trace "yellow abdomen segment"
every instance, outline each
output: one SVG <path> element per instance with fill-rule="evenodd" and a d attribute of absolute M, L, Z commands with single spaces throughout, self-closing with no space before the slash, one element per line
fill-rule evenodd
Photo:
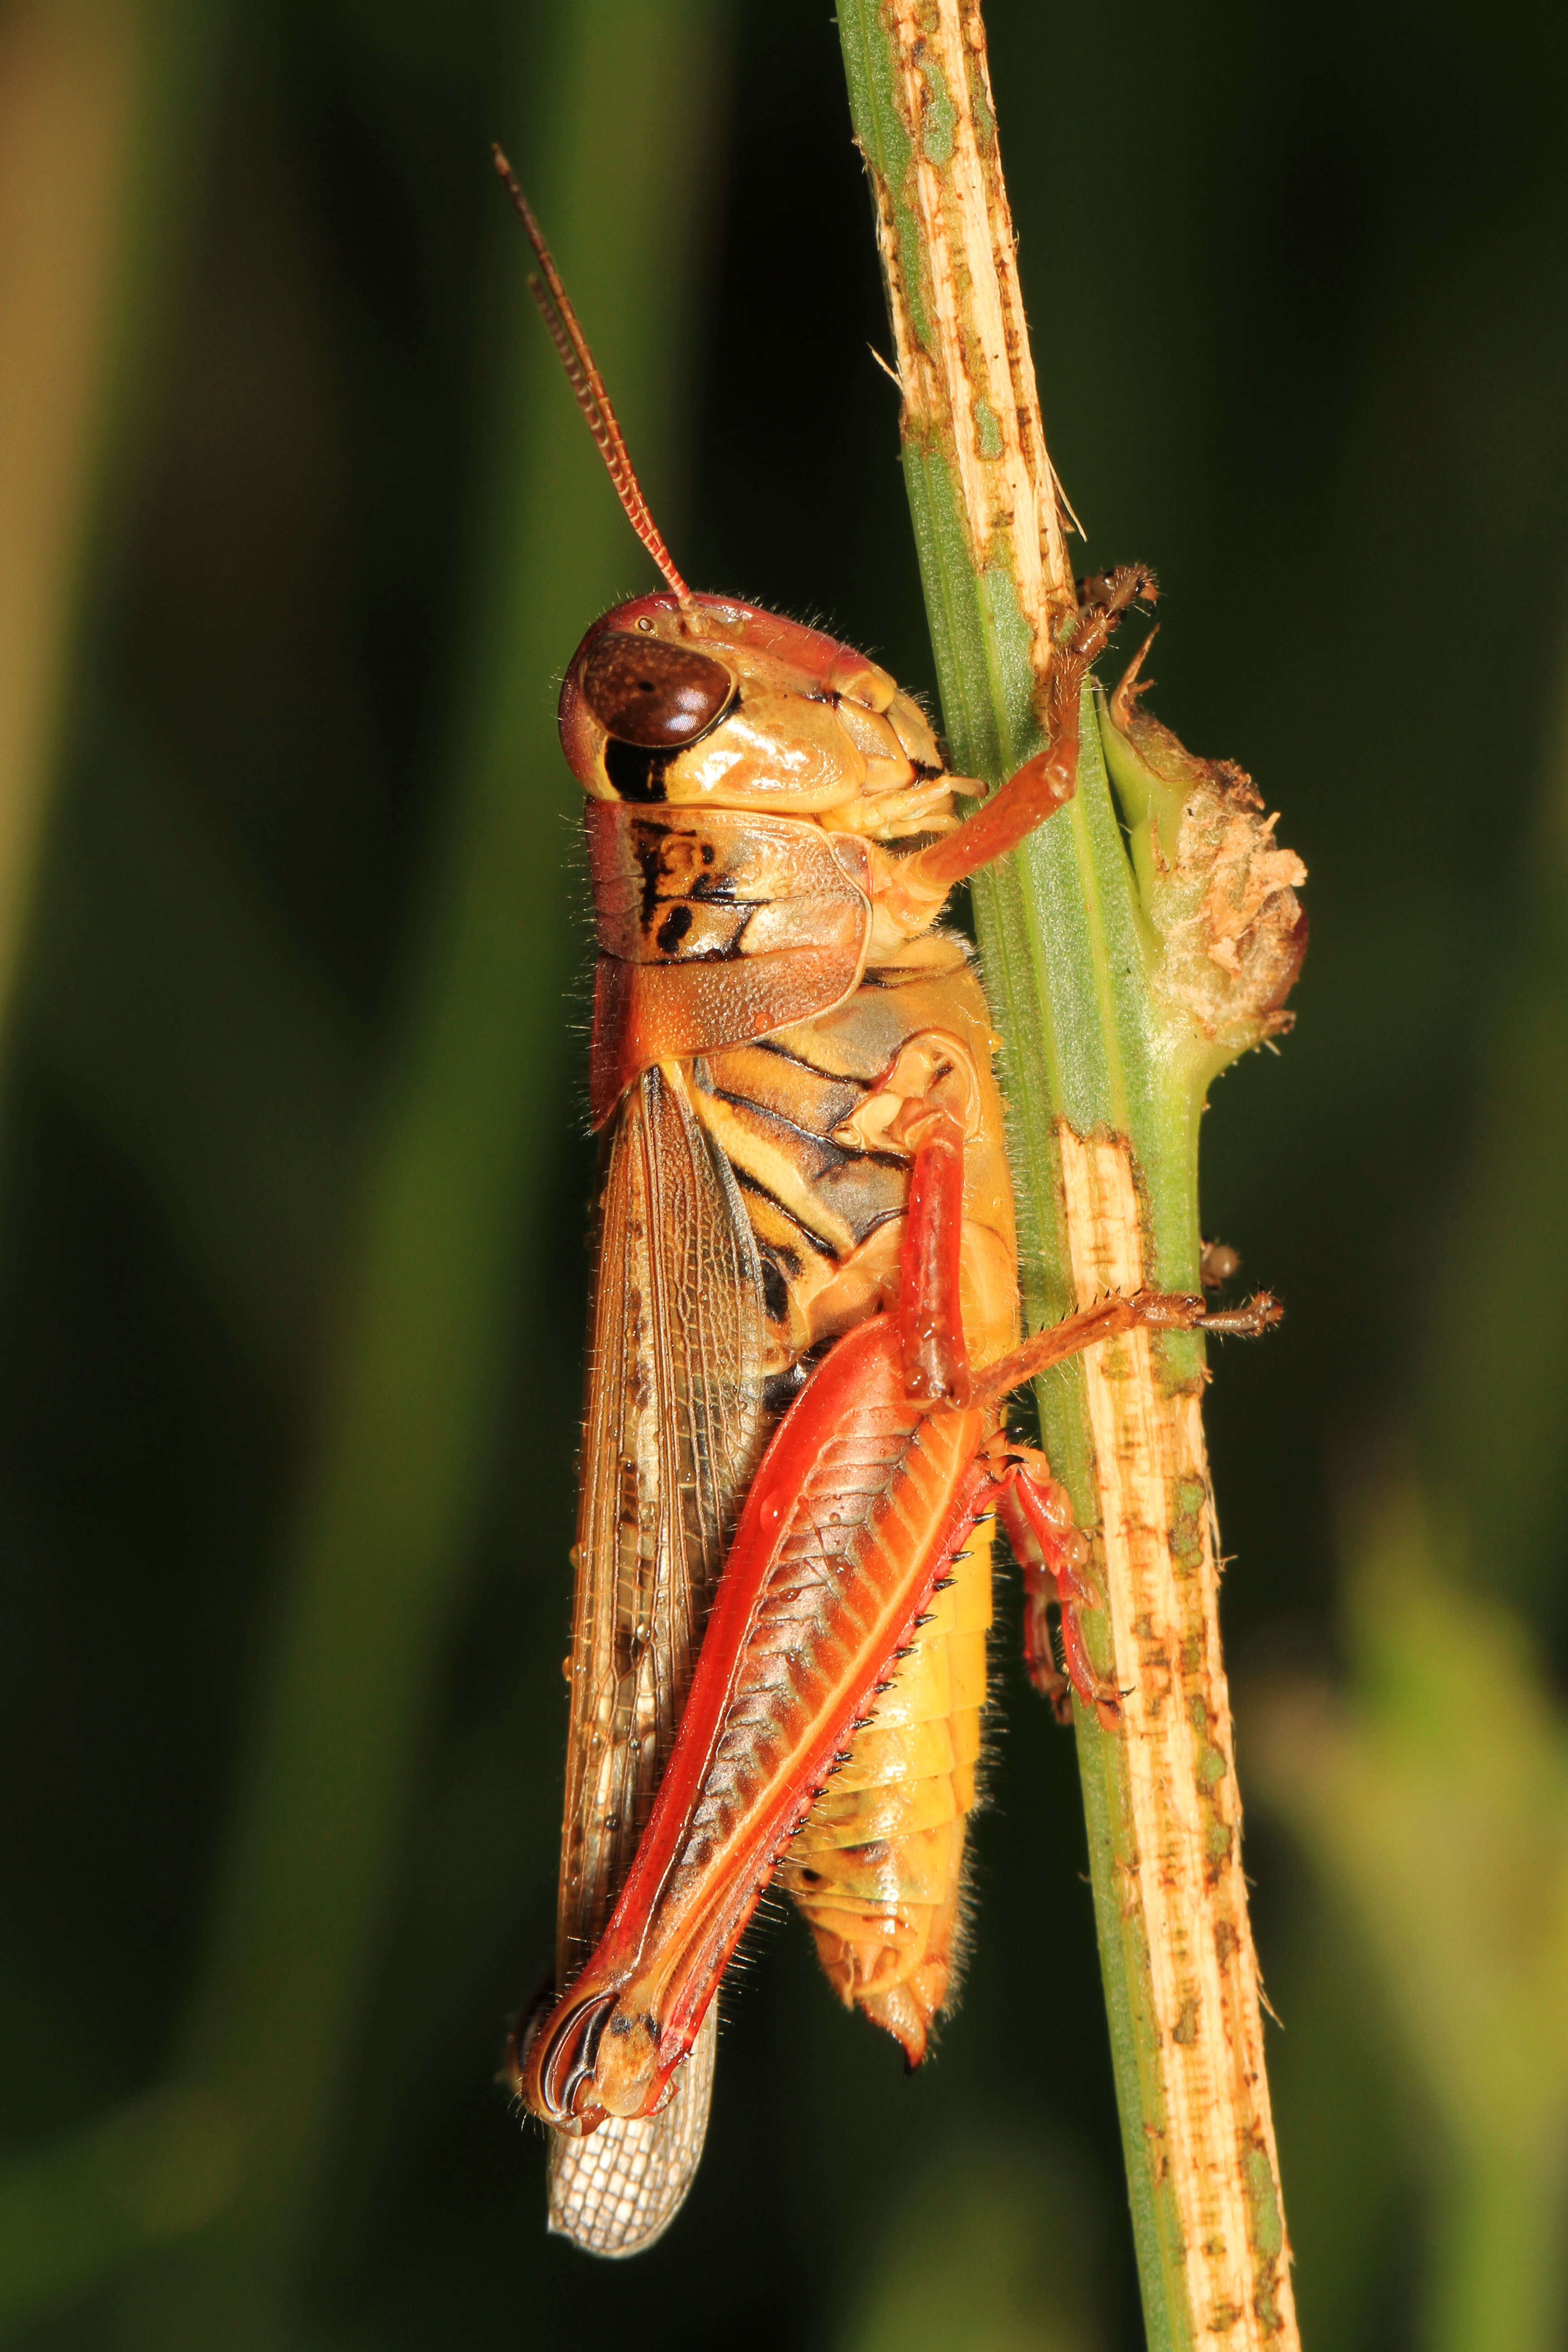
<path fill-rule="evenodd" d="M 945 2004 L 956 1974 L 967 1816 L 975 1806 L 981 1715 L 986 1694 L 986 1637 L 992 1619 L 992 1520 L 976 1526 L 912 1643 L 790 1848 L 777 1875 L 812 1927 L 822 1964 L 846 2006 L 858 2006 L 900 2042 L 911 2065 L 921 2060 L 931 2023 Z"/>

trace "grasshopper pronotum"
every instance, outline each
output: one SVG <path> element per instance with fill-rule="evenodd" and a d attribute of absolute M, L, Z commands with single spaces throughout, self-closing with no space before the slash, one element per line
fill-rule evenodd
<path fill-rule="evenodd" d="M 1125 607 L 1152 587 L 1138 569 L 1090 584 L 1078 628 L 1053 667 L 1044 750 L 965 819 L 953 802 L 983 788 L 949 773 L 922 710 L 875 664 L 820 632 L 685 585 L 647 510 L 603 384 L 531 213 L 497 155 L 541 265 L 531 286 L 627 516 L 668 583 L 596 621 L 566 670 L 559 717 L 565 754 L 584 793 L 598 939 L 590 1085 L 593 1122 L 605 1136 L 578 1528 L 557 1987 L 513 2037 L 510 2077 L 528 2107 L 552 2126 L 552 2222 L 598 2252 L 636 2252 L 668 2223 L 699 2161 L 711 2076 L 713 1995 L 765 1885 L 777 1877 L 806 1916 L 834 1989 L 893 2034 L 915 2065 L 952 1989 L 966 1821 L 974 1801 L 994 1523 L 999 1519 L 1025 1578 L 1026 1658 L 1034 1682 L 1064 1710 L 1072 1693 L 1114 1727 L 1120 1697 L 1091 1668 L 1079 1612 L 1097 1604 L 1085 1541 L 1043 1455 L 1005 1430 L 1007 1395 L 1051 1363 L 1136 1325 L 1258 1333 L 1279 1316 L 1272 1299 L 1211 1315 L 1199 1297 L 1116 1296 L 1020 1344 L 1016 1234 L 989 1014 L 966 945 L 938 922 L 952 887 L 1047 820 L 1075 791 L 1080 686 Z M 1059 1608 L 1063 1672 L 1046 1621 Z"/>

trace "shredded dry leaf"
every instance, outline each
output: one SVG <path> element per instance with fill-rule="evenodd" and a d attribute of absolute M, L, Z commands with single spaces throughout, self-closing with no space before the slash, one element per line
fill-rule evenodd
<path fill-rule="evenodd" d="M 1296 894 L 1308 877 L 1301 859 L 1273 838 L 1278 814 L 1268 814 L 1248 775 L 1232 762 L 1196 758 L 1141 702 L 1147 687 L 1138 676 L 1151 639 L 1142 647 L 1109 702 L 1110 718 L 1159 797 L 1176 808 L 1173 856 L 1158 819 L 1149 826 L 1153 873 L 1147 909 L 1163 949 L 1152 987 L 1162 1008 L 1181 1014 L 1205 1040 L 1222 1049 L 1219 1060 L 1289 1029 L 1293 1017 L 1282 1004 L 1299 972 L 1307 946 L 1308 919 Z"/>

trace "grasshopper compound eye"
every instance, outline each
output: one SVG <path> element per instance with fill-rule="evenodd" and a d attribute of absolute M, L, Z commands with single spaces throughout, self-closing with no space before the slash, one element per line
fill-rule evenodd
<path fill-rule="evenodd" d="M 734 697 L 734 681 L 723 664 L 692 649 L 621 632 L 607 632 L 597 640 L 584 665 L 580 683 L 584 703 L 610 736 L 627 745 L 653 751 L 674 750 L 692 742 L 721 717 Z"/>

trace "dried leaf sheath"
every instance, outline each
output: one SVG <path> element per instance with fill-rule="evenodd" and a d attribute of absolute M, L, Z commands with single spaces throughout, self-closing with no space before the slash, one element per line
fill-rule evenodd
<path fill-rule="evenodd" d="M 762 1423 L 762 1289 L 753 1240 L 726 1160 L 710 1146 L 679 1084 L 655 1068 L 628 1095 L 612 1133 L 600 1209 L 578 1531 L 570 1734 L 558 1923 L 557 1981 L 565 1984 L 596 1940 L 627 1870 L 689 1686 L 696 1648 L 738 1504 L 754 1466 Z M 651 2242 L 677 2210 L 700 2153 L 711 2079 L 713 2024 L 710 2021 L 670 2106 L 658 2118 L 608 2123 L 587 2142 L 552 2137 L 549 2202 L 552 2226 L 600 2253 L 628 2253 Z"/>

